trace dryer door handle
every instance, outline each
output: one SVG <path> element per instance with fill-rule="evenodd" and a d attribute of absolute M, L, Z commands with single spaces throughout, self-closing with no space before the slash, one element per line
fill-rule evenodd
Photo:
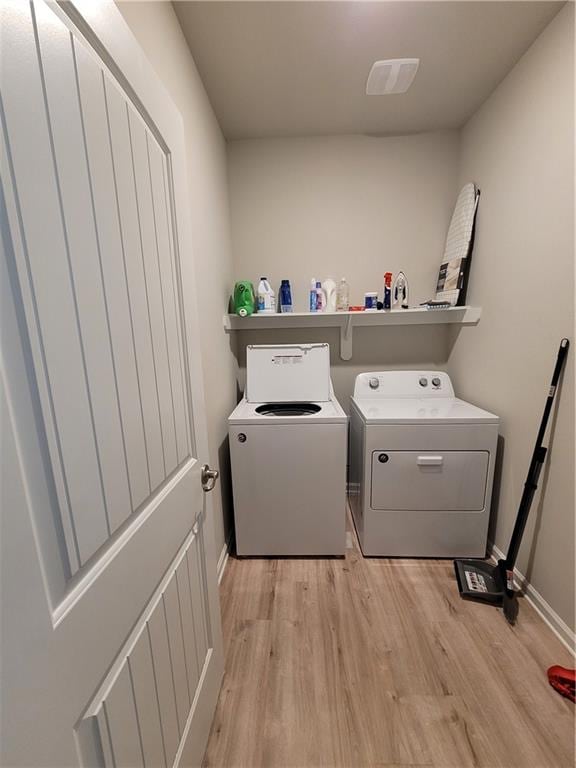
<path fill-rule="evenodd" d="M 417 465 L 422 466 L 438 466 L 443 464 L 444 457 L 441 455 L 423 455 L 417 457 Z"/>

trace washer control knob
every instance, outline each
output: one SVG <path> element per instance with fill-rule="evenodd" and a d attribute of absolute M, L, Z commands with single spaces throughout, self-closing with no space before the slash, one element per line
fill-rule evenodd
<path fill-rule="evenodd" d="M 378 461 L 381 463 L 386 463 L 389 461 L 389 457 L 388 454 L 384 453 L 380 453 L 378 456 Z"/>
<path fill-rule="evenodd" d="M 419 382 L 420 386 L 425 387 L 428 385 L 428 381 L 427 378 L 423 377 L 422 376 L 419 380 Z"/>
<path fill-rule="evenodd" d="M 440 388 L 441 384 L 441 379 L 437 377 L 434 377 L 432 380 L 432 385 L 436 388 Z"/>
<path fill-rule="evenodd" d="M 375 377 L 373 377 L 369 379 L 369 385 L 371 389 L 375 390 L 379 388 L 379 379 Z"/>

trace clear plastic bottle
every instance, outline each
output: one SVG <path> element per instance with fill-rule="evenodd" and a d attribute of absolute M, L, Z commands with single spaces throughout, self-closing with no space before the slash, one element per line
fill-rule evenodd
<path fill-rule="evenodd" d="M 258 312 L 261 313 L 271 314 L 276 312 L 276 299 L 275 294 L 266 277 L 261 277 L 257 293 Z"/>
<path fill-rule="evenodd" d="M 336 306 L 336 311 L 344 312 L 349 310 L 350 303 L 349 298 L 349 286 L 344 276 L 340 281 L 337 289 Z"/>

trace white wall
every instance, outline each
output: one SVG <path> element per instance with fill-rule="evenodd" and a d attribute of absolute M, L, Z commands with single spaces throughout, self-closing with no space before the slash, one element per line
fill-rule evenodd
<path fill-rule="evenodd" d="M 458 136 L 456 132 L 395 137 L 346 136 L 232 141 L 228 145 L 230 193 L 235 277 L 257 281 L 260 275 L 267 274 L 275 285 L 283 278 L 291 279 L 296 310 L 306 311 L 310 278 L 347 277 L 351 287 L 351 303 L 363 305 L 364 291 L 376 290 L 382 294 L 383 272 L 405 270 L 412 290 L 411 303 L 422 301 L 433 294 L 448 222 L 454 200 L 458 153 Z"/>
<path fill-rule="evenodd" d="M 574 7 L 569 3 L 556 17 L 463 130 L 459 181 L 474 179 L 482 189 L 469 300 L 484 307 L 479 327 L 460 330 L 448 364 L 459 394 L 498 413 L 502 417 L 503 459 L 494 541 L 503 552 L 507 548 L 560 339 L 574 334 Z M 559 398 L 553 443 L 541 481 L 541 493 L 536 497 L 518 565 L 538 592 L 573 630 L 574 626 L 574 363 L 576 348 L 573 342 Z"/>
<path fill-rule="evenodd" d="M 200 323 L 203 341 L 202 353 L 210 456 L 209 464 L 221 470 L 221 480 L 212 496 L 215 518 L 216 552 L 220 552 L 230 529 L 232 511 L 230 493 L 226 419 L 236 402 L 236 363 L 230 339 L 222 333 L 222 313 L 227 304 L 233 270 L 231 255 L 225 142 L 170 2 L 119 2 L 118 7 L 183 117 L 188 151 L 188 175 L 190 195 L 190 215 L 197 277 Z"/>
<path fill-rule="evenodd" d="M 459 138 L 456 131 L 396 137 L 349 136 L 231 141 L 228 145 L 230 195 L 235 278 L 256 280 L 265 273 L 276 287 L 283 277 L 291 280 L 296 310 L 306 311 L 310 278 L 346 277 L 350 283 L 352 304 L 363 304 L 365 291 L 376 290 L 382 295 L 383 272 L 405 270 L 410 284 L 410 304 L 415 304 L 433 296 L 449 220 L 455 200 Z M 356 375 L 361 371 L 397 367 L 443 367 L 448 356 L 446 328 L 436 327 L 365 328 L 354 331 L 354 358 L 346 364 L 338 356 L 338 334 L 334 330 L 257 333 L 241 332 L 238 341 L 241 367 L 245 365 L 244 350 L 247 343 L 310 341 L 329 341 L 332 351 L 332 376 L 337 395 L 346 409 Z"/>

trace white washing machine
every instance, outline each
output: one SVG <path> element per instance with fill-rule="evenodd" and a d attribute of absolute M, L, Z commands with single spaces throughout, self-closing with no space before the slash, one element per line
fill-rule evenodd
<path fill-rule="evenodd" d="M 237 555 L 242 556 L 316 556 L 343 555 L 345 551 L 347 416 L 334 396 L 330 376 L 329 344 L 323 343 L 296 345 L 263 345 L 247 347 L 246 395 L 229 417 L 229 430 Z"/>
<path fill-rule="evenodd" d="M 387 371 L 360 374 L 356 379 L 354 393 L 351 399 L 349 500 L 362 551 L 367 556 L 433 557 L 485 557 L 499 420 L 497 416 L 455 397 L 449 376 L 443 372 Z"/>

